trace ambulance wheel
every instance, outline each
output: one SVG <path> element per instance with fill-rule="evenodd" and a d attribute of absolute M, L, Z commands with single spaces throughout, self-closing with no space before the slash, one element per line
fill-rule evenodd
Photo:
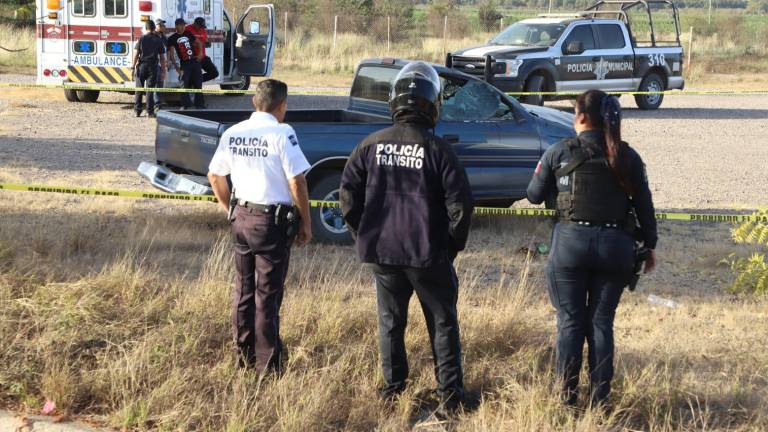
<path fill-rule="evenodd" d="M 529 93 L 539 93 L 544 91 L 545 81 L 545 77 L 541 75 L 536 75 L 529 77 L 525 84 L 524 92 Z M 542 106 L 544 103 L 544 96 L 539 94 L 535 95 L 526 95 L 521 98 L 521 102 L 526 104 Z"/>
<path fill-rule="evenodd" d="M 636 103 L 641 110 L 655 110 L 659 108 L 662 103 L 664 96 L 663 94 L 642 94 L 638 95 L 635 95 L 635 99 Z M 639 90 L 641 92 L 660 92 L 664 90 L 664 84 L 662 79 L 657 73 L 650 73 L 642 81 Z"/>
<path fill-rule="evenodd" d="M 223 90 L 234 90 L 245 91 L 249 89 L 250 85 L 250 77 L 240 75 L 240 81 L 236 84 L 221 84 L 220 87 Z M 240 94 L 234 93 L 227 93 L 226 96 L 241 96 Z"/>
<path fill-rule="evenodd" d="M 334 207 L 310 207 L 310 214 L 313 238 L 318 241 L 323 243 L 344 244 L 352 244 L 352 238 L 343 220 L 341 209 Z M 310 195 L 310 200 L 335 201 L 339 201 L 339 190 L 341 179 L 341 172 L 329 172 L 319 179 L 316 184 L 311 186 Z"/>
<path fill-rule="evenodd" d="M 80 102 L 76 90 L 68 89 L 64 89 L 64 93 L 65 99 L 69 102 Z"/>
<path fill-rule="evenodd" d="M 92 103 L 96 102 L 99 96 L 100 91 L 96 90 L 78 90 L 77 95 L 78 99 L 82 102 L 88 103 Z"/>

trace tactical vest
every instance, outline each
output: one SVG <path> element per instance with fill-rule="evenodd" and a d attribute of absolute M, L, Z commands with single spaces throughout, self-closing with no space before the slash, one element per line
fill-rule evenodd
<path fill-rule="evenodd" d="M 631 204 L 629 195 L 622 189 L 609 164 L 605 157 L 591 158 L 581 146 L 578 140 L 572 140 L 568 142 L 572 157 L 570 162 L 556 171 L 557 182 L 564 177 L 568 178 L 570 192 L 559 192 L 557 198 L 557 209 L 560 219 L 568 221 L 585 221 L 598 224 L 605 223 L 617 223 L 624 225 L 631 216 Z"/>

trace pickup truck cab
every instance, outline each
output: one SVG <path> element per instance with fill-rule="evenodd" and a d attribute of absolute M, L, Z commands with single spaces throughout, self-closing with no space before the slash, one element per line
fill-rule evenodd
<path fill-rule="evenodd" d="M 435 129 L 436 133 L 452 143 L 466 170 L 477 202 L 486 206 L 505 207 L 526 196 L 526 187 L 543 152 L 552 144 L 574 135 L 572 115 L 554 109 L 523 105 L 482 80 L 442 66 L 434 65 L 443 83 L 443 101 L 440 120 Z M 337 200 L 341 174 L 349 155 L 357 144 L 372 132 L 388 127 L 392 124 L 388 106 L 389 91 L 394 78 L 407 61 L 388 59 L 365 60 L 358 66 L 351 90 L 348 108 L 341 110 L 289 110 L 285 119 L 296 131 L 301 148 L 312 166 L 306 175 L 312 200 Z M 167 192 L 201 194 L 212 194 L 206 178 L 207 168 L 223 132 L 232 125 L 248 118 L 252 111 L 242 110 L 194 110 L 190 111 L 162 111 L 158 114 L 156 137 L 156 162 L 142 162 L 137 171 L 156 187 Z M 331 207 L 312 208 L 313 235 L 323 241 L 342 243 L 350 239 L 339 210 Z"/>
<path fill-rule="evenodd" d="M 599 1 L 586 11 L 569 14 L 551 14 L 516 22 L 490 40 L 488 44 L 455 51 L 447 56 L 447 66 L 481 77 L 506 92 L 580 92 L 588 90 L 657 92 L 672 89 L 683 89 L 683 49 L 680 42 L 680 29 L 676 6 L 667 0 L 627 1 Z M 656 34 L 653 17 L 664 11 L 670 11 L 674 29 L 666 41 Z M 646 110 L 658 109 L 664 99 L 661 94 L 635 95 L 638 108 Z M 521 100 L 526 103 L 539 105 L 556 97 L 537 95 L 523 95 Z"/>

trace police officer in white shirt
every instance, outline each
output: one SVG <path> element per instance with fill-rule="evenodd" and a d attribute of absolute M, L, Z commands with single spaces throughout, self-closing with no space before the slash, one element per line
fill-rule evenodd
<path fill-rule="evenodd" d="M 236 205 L 232 217 L 231 231 L 233 236 L 236 270 L 235 292 L 233 302 L 233 331 L 239 351 L 239 364 L 244 367 L 252 367 L 261 372 L 270 371 L 280 373 L 282 345 L 279 335 L 279 315 L 290 256 L 290 248 L 294 240 L 291 232 L 296 228 L 295 244 L 302 247 L 311 240 L 311 227 L 307 186 L 304 174 L 310 167 L 300 148 L 293 128 L 283 123 L 287 107 L 287 85 L 281 81 L 269 79 L 258 83 L 253 101 L 256 111 L 250 118 L 231 127 L 222 135 L 219 146 L 210 164 L 208 177 L 215 195 L 223 209 L 229 211 L 230 192 L 226 177 L 230 174 Z"/>

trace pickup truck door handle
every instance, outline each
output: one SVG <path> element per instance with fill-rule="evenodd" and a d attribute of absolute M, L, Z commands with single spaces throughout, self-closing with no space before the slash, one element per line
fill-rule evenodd
<path fill-rule="evenodd" d="M 624 62 L 625 61 L 629 61 L 633 60 L 633 56 L 629 55 L 627 55 L 623 57 Z"/>
<path fill-rule="evenodd" d="M 448 143 L 455 144 L 456 144 L 460 142 L 460 138 L 459 135 L 452 134 L 448 134 L 443 136 L 443 137 Z"/>
<path fill-rule="evenodd" d="M 181 131 L 180 134 L 180 136 L 185 137 L 189 137 L 190 133 L 187 131 Z"/>
<path fill-rule="evenodd" d="M 592 61 L 596 61 L 596 62 L 601 60 L 601 57 L 597 56 L 599 57 L 594 57 L 593 56 Z"/>

